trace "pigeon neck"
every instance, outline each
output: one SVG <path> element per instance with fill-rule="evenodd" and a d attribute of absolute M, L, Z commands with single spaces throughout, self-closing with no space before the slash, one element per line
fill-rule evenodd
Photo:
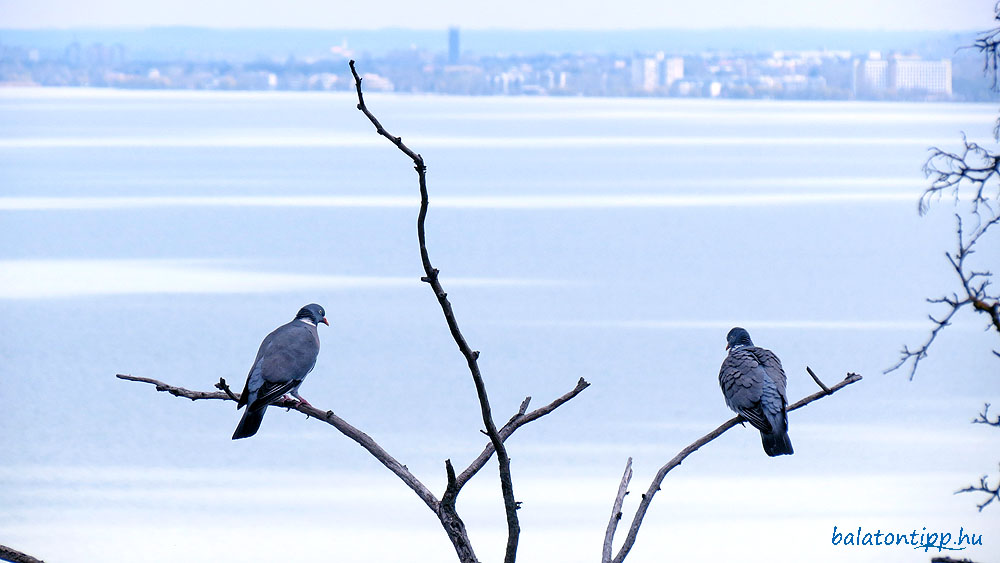
<path fill-rule="evenodd" d="M 749 347 L 753 346 L 752 345 L 751 343 L 738 343 L 731 346 L 731 350 L 737 350 Z"/>
<path fill-rule="evenodd" d="M 302 318 L 295 319 L 310 326 L 316 327 L 316 324 L 307 318 L 304 317 Z"/>

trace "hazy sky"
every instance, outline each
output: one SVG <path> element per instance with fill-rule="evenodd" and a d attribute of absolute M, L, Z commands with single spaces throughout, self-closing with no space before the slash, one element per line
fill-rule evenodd
<path fill-rule="evenodd" d="M 184 25 L 233 28 L 270 27 L 346 29 L 369 29 L 387 27 L 439 29 L 455 24 L 464 28 L 553 29 L 704 28 L 723 27 L 813 27 L 847 29 L 925 30 L 977 30 L 991 27 L 994 0 L 709 0 L 574 0 L 570 1 L 524 0 L 487 1 L 481 0 L 356 0 L 350 3 L 339 0 L 171 0 L 0 0 L 0 28 Z"/>

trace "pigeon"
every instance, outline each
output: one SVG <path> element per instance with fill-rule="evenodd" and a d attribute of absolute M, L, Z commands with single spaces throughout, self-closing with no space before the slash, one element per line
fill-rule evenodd
<path fill-rule="evenodd" d="M 289 393 L 303 405 L 310 404 L 298 394 L 298 389 L 306 376 L 314 368 L 320 345 L 317 329 L 318 323 L 330 324 L 325 317 L 324 308 L 317 304 L 310 304 L 301 308 L 292 321 L 275 329 L 263 341 L 248 375 L 246 384 L 238 402 L 237 408 L 247 407 L 232 437 L 233 440 L 250 437 L 257 433 L 267 406 L 277 402 Z"/>
<path fill-rule="evenodd" d="M 754 346 L 748 332 L 743 328 L 735 327 L 727 334 L 727 346 L 728 354 L 720 369 L 719 380 L 727 405 L 734 411 L 741 415 L 760 431 L 764 450 L 769 457 L 794 454 L 787 430 L 787 416 L 786 377 L 778 357 L 769 350 Z"/>

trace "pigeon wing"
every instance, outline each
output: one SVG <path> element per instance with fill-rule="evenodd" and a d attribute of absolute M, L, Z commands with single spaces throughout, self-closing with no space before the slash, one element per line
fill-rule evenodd
<path fill-rule="evenodd" d="M 786 385 L 786 376 L 779 358 L 772 351 L 762 348 L 754 348 L 754 352 L 770 378 L 775 384 L 777 391 L 787 404 Z"/>
<path fill-rule="evenodd" d="M 246 405 L 250 402 L 251 393 L 256 394 L 262 383 L 260 377 L 261 361 L 266 352 L 274 340 L 275 334 L 285 326 L 273 330 L 262 342 L 249 372 L 247 378 L 243 391 L 240 396 L 237 407 L 238 409 Z M 255 378 L 255 371 L 257 374 Z"/>
<path fill-rule="evenodd" d="M 299 385 L 308 373 L 314 368 L 319 350 L 319 345 L 316 327 L 297 321 L 293 321 L 275 330 L 268 338 L 266 350 L 262 344 L 262 352 L 255 367 L 259 374 L 251 373 L 250 381 L 260 381 L 256 396 L 253 401 L 254 408 L 270 404 Z"/>
<path fill-rule="evenodd" d="M 728 406 L 733 410 L 743 416 L 757 429 L 766 432 L 771 432 L 772 428 L 761 408 L 761 400 L 764 389 L 767 374 L 757 357 L 752 353 L 744 349 L 731 350 L 721 366 L 719 380 Z"/>

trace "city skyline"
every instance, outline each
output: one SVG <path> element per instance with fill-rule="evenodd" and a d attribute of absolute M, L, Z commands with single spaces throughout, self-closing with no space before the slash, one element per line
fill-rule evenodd
<path fill-rule="evenodd" d="M 740 28 L 776 29 L 801 28 L 900 31 L 964 31 L 985 29 L 991 26 L 992 3 L 979 0 L 924 0 L 872 2 L 868 0 L 821 0 L 806 3 L 795 0 L 775 0 L 764 3 L 750 3 L 737 0 L 720 0 L 710 3 L 692 3 L 679 1 L 624 0 L 614 3 L 592 0 L 579 0 L 570 12 L 562 3 L 515 0 L 501 4 L 473 4 L 436 0 L 414 3 L 397 0 L 374 0 L 361 7 L 307 0 L 291 0 L 280 5 L 262 0 L 248 0 L 237 5 L 229 0 L 179 0 L 170 3 L 136 2 L 125 0 L 94 0 L 84 3 L 67 0 L 39 0 L 29 3 L 12 0 L 0 0 L 0 27 L 11 29 L 126 28 L 157 26 L 200 26 L 225 29 L 265 28 L 308 29 L 444 29 L 455 26 L 465 29 L 557 30 L 700 29 Z"/>

